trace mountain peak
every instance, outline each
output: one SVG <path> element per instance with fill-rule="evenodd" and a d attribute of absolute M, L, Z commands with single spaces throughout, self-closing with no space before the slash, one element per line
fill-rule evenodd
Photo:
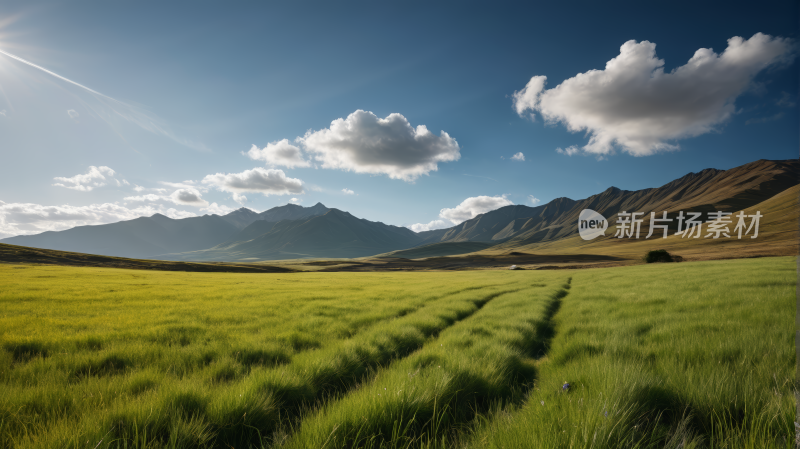
<path fill-rule="evenodd" d="M 224 216 L 234 214 L 257 214 L 257 212 L 253 211 L 253 210 L 246 207 L 242 207 L 240 208 L 230 212 Z"/>
<path fill-rule="evenodd" d="M 324 214 L 329 209 L 320 203 L 310 207 L 305 207 L 292 203 L 286 204 L 286 205 L 274 207 L 257 215 L 256 219 L 274 222 L 279 222 L 283 220 L 295 220 L 309 218 L 315 216 Z"/>

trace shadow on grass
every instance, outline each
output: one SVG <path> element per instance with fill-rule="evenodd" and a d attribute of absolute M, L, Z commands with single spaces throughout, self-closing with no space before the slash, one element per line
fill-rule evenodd
<path fill-rule="evenodd" d="M 75 381 L 79 381 L 84 378 L 92 376 L 100 377 L 121 374 L 132 365 L 130 361 L 115 354 L 112 354 L 100 359 L 84 363 L 77 366 L 73 371 L 73 377 Z"/>
<path fill-rule="evenodd" d="M 9 343 L 4 346 L 6 350 L 10 352 L 15 363 L 25 363 L 36 357 L 47 357 L 49 353 L 48 349 L 42 344 L 38 342 L 26 342 L 24 343 Z"/>

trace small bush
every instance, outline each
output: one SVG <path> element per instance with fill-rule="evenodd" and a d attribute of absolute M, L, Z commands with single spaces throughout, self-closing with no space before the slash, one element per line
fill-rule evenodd
<path fill-rule="evenodd" d="M 645 263 L 666 262 L 674 262 L 673 258 L 666 250 L 660 249 L 662 250 L 653 250 L 648 252 L 644 257 Z"/>

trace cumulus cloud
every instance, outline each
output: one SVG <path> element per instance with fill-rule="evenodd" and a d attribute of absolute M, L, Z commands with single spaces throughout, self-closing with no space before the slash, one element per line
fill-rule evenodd
<path fill-rule="evenodd" d="M 69 109 L 71 110 L 67 110 L 67 113 L 71 119 L 77 119 L 78 118 L 80 114 L 75 110 L 73 109 Z"/>
<path fill-rule="evenodd" d="M 310 166 L 310 162 L 306 161 L 303 157 L 300 148 L 289 143 L 288 138 L 267 144 L 263 149 L 259 149 L 256 145 L 252 145 L 251 149 L 245 154 L 253 160 L 261 160 L 272 166 L 284 166 L 290 168 Z"/>
<path fill-rule="evenodd" d="M 37 234 L 46 231 L 58 231 L 77 226 L 106 224 L 160 213 L 172 218 L 184 218 L 196 215 L 193 213 L 157 205 L 149 205 L 133 208 L 129 208 L 112 203 L 96 204 L 85 206 L 47 206 L 30 203 L 5 203 L 0 200 L 0 238 L 21 235 Z"/>
<path fill-rule="evenodd" d="M 415 232 L 421 232 L 438 229 L 443 229 L 452 226 L 452 224 L 444 220 L 438 219 L 432 221 L 428 223 L 419 223 L 408 226 L 408 228 Z"/>
<path fill-rule="evenodd" d="M 522 152 L 518 152 L 511 157 L 512 160 L 521 161 L 525 161 L 525 157 L 523 153 Z"/>
<path fill-rule="evenodd" d="M 459 224 L 476 216 L 508 205 L 514 204 L 503 196 L 478 196 L 468 198 L 454 208 L 447 208 L 441 209 L 439 217 L 450 221 L 455 225 Z"/>
<path fill-rule="evenodd" d="M 173 191 L 170 195 L 147 194 L 124 197 L 124 201 L 143 202 L 147 202 L 166 201 L 171 202 L 177 205 L 188 205 L 202 208 L 211 207 L 207 201 L 203 199 L 200 191 L 192 187 L 186 187 Z"/>
<path fill-rule="evenodd" d="M 70 177 L 55 177 L 54 180 L 58 182 L 52 185 L 80 191 L 90 191 L 97 187 L 105 186 L 108 182 L 114 182 L 118 187 L 124 183 L 114 178 L 115 171 L 107 166 L 99 166 L 101 167 L 90 166 L 87 174 L 81 174 Z M 123 180 L 125 185 L 129 183 Z"/>
<path fill-rule="evenodd" d="M 574 145 L 568 147 L 564 149 L 560 148 L 556 148 L 556 152 L 560 154 L 564 154 L 568 156 L 571 156 L 578 153 L 580 151 L 578 147 Z"/>
<path fill-rule="evenodd" d="M 200 207 L 205 207 L 209 205 L 207 201 L 203 200 L 199 191 L 193 188 L 185 188 L 183 189 L 179 189 L 173 192 L 169 197 L 169 198 L 173 203 L 183 205 L 188 205 Z"/>
<path fill-rule="evenodd" d="M 353 195 L 356 193 L 353 190 L 345 188 L 343 188 L 342 191 L 344 194 L 349 195 Z"/>
<path fill-rule="evenodd" d="M 232 195 L 233 200 L 242 205 L 246 203 L 248 199 L 245 195 L 234 192 Z"/>
<path fill-rule="evenodd" d="M 529 200 L 531 203 L 531 204 L 535 205 L 541 202 L 541 200 L 537 198 L 533 195 L 529 195 Z"/>
<path fill-rule="evenodd" d="M 213 186 L 222 191 L 235 194 L 254 193 L 260 193 L 265 196 L 303 194 L 303 182 L 299 179 L 287 177 L 281 169 L 266 169 L 258 167 L 241 173 L 233 173 L 227 174 L 219 173 L 205 176 L 201 183 Z"/>
<path fill-rule="evenodd" d="M 636 157 L 679 148 L 671 141 L 700 135 L 711 131 L 735 114 L 734 100 L 750 86 L 755 75 L 769 66 L 790 61 L 793 44 L 791 40 L 758 33 L 748 40 L 738 37 L 729 38 L 727 47 L 721 55 L 708 48 L 698 49 L 688 63 L 667 73 L 663 69 L 664 61 L 656 57 L 655 44 L 647 41 L 638 42 L 631 40 L 621 46 L 619 55 L 607 62 L 604 70 L 593 70 L 575 75 L 553 88 L 546 90 L 546 76 L 534 76 L 523 89 L 513 93 L 513 107 L 519 115 L 540 113 L 547 123 L 562 123 L 572 132 L 586 131 L 591 138 L 582 150 L 599 156 L 613 154 L 615 145 Z"/>
<path fill-rule="evenodd" d="M 212 203 L 202 210 L 203 211 L 210 214 L 214 214 L 222 216 L 234 211 L 234 209 L 230 207 L 222 205 L 218 205 L 216 202 Z"/>
<path fill-rule="evenodd" d="M 291 198 L 290 202 L 293 203 L 298 204 L 302 202 L 302 200 L 297 198 Z"/>
<path fill-rule="evenodd" d="M 436 229 L 440 229 L 459 224 L 476 216 L 514 203 L 502 196 L 480 196 L 467 198 L 460 204 L 453 208 L 444 208 L 440 210 L 439 218 L 428 223 L 421 223 L 413 224 L 407 227 L 415 232 L 419 232 Z"/>
<path fill-rule="evenodd" d="M 334 120 L 329 128 L 313 132 L 307 132 L 304 137 L 296 139 L 325 169 L 341 169 L 358 173 L 385 174 L 392 178 L 412 182 L 420 176 L 438 170 L 438 162 L 457 161 L 460 157 L 460 148 L 456 140 L 443 131 L 437 136 L 428 130 L 426 126 L 420 125 L 414 128 L 402 114 L 394 113 L 382 119 L 371 112 L 357 110 L 344 119 Z"/>

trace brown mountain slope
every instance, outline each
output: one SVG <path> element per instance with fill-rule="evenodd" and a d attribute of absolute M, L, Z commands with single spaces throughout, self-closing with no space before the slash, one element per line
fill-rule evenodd
<path fill-rule="evenodd" d="M 684 238 L 671 232 L 667 239 L 657 238 L 643 239 L 646 233 L 642 234 L 640 239 L 618 238 L 614 237 L 614 227 L 610 226 L 605 236 L 586 242 L 577 234 L 560 240 L 512 246 L 510 242 L 494 246 L 476 254 L 508 254 L 515 252 L 542 255 L 569 254 L 599 254 L 627 259 L 636 263 L 648 250 L 663 249 L 681 256 L 687 260 L 699 260 L 767 256 L 797 255 L 799 250 L 800 231 L 798 231 L 798 220 L 800 216 L 800 185 L 795 185 L 769 199 L 744 209 L 745 214 L 751 215 L 758 211 L 763 215 L 760 221 L 758 238 L 753 239 L 749 236 L 739 239 L 731 232 L 731 238 L 720 237 L 719 239 L 705 238 L 705 226 L 701 238 Z M 735 216 L 740 211 L 732 211 Z"/>
<path fill-rule="evenodd" d="M 576 202 L 566 197 L 560 197 L 542 206 L 533 207 L 518 205 L 506 206 L 480 215 L 451 228 L 420 233 L 419 235 L 425 239 L 423 244 L 446 242 L 480 241 L 484 242 L 499 241 L 510 238 L 539 224 L 548 225 L 573 207 Z"/>
<path fill-rule="evenodd" d="M 548 223 L 544 221 L 532 223 L 501 246 L 506 247 L 516 247 L 529 245 L 533 243 L 551 241 L 577 235 L 578 216 L 583 209 L 591 209 L 600 213 L 609 220 L 609 230 L 616 224 L 616 214 L 622 211 L 644 213 L 645 221 L 641 227 L 644 234 L 648 233 L 650 212 L 668 211 L 668 217 L 673 218 L 681 211 L 702 212 L 704 218 L 707 212 L 716 211 L 734 212 L 762 202 L 798 184 L 798 174 L 800 170 L 800 160 L 775 161 L 760 160 L 728 170 L 707 169 L 697 173 L 691 173 L 660 187 L 633 191 L 626 191 L 612 187 L 601 193 L 575 203 L 573 207 Z M 673 222 L 673 227 L 677 227 L 677 222 Z"/>

